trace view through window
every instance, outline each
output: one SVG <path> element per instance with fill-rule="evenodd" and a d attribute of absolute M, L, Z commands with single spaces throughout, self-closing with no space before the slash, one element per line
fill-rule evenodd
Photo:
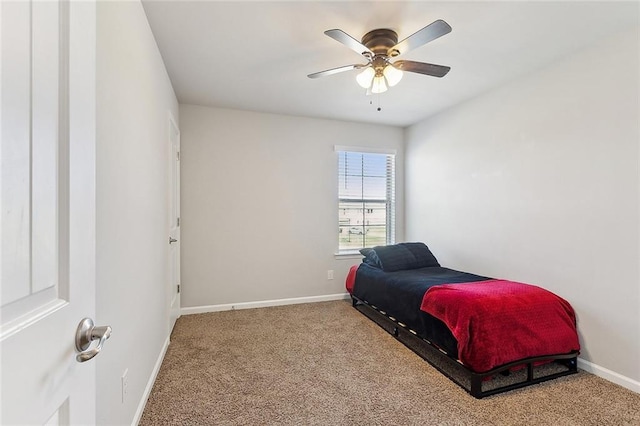
<path fill-rule="evenodd" d="M 343 151 L 338 151 L 339 213 L 339 252 L 355 251 L 361 248 L 394 243 L 395 235 L 395 155 L 389 154 Z"/>

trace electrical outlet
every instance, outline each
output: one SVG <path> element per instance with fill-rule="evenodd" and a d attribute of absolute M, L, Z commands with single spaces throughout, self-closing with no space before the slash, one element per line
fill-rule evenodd
<path fill-rule="evenodd" d="M 127 370 L 126 368 L 121 377 L 121 385 L 122 403 L 125 403 L 128 393 L 128 368 Z"/>
<path fill-rule="evenodd" d="M 334 278 L 334 270 L 328 270 L 327 273 L 327 279 L 329 280 L 333 280 Z"/>

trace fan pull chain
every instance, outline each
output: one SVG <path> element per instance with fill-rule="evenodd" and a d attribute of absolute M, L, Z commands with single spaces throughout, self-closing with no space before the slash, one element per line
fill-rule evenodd
<path fill-rule="evenodd" d="M 380 94 L 376 94 L 377 98 L 377 108 L 376 106 L 377 111 L 381 111 L 380 100 Z M 373 101 L 371 98 L 369 104 L 372 105 L 373 105 Z"/>

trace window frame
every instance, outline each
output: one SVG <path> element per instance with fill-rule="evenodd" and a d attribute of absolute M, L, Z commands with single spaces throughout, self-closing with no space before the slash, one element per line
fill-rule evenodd
<path fill-rule="evenodd" d="M 397 222 L 396 218 L 397 208 L 396 200 L 397 180 L 397 171 L 396 162 L 397 150 L 385 148 L 365 147 L 338 145 L 334 145 L 334 151 L 336 154 L 336 169 L 335 176 L 337 180 L 336 185 L 337 192 L 336 195 L 336 211 L 339 219 L 340 209 L 339 184 L 340 174 L 339 165 L 341 152 L 368 154 L 379 154 L 391 156 L 391 175 L 386 176 L 387 181 L 386 186 L 387 190 L 385 203 L 387 211 L 385 221 L 386 239 L 386 244 L 394 244 L 396 239 L 396 234 Z M 341 249 L 340 244 L 340 223 L 338 218 L 336 235 L 337 237 L 337 248 L 334 254 L 338 257 L 357 257 L 361 256 L 359 252 L 360 248 L 349 248 Z"/>

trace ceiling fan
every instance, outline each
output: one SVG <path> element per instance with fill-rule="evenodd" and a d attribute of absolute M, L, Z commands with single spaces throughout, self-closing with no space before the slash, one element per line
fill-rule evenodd
<path fill-rule="evenodd" d="M 451 67 L 407 60 L 397 60 L 391 63 L 391 59 L 399 56 L 451 32 L 452 28 L 444 20 L 437 20 L 398 43 L 398 34 L 389 28 L 375 29 L 365 34 L 360 42 L 340 29 L 333 29 L 323 32 L 328 36 L 345 45 L 365 58 L 368 63 L 349 65 L 309 74 L 308 78 L 317 78 L 355 69 L 363 71 L 355 77 L 359 85 L 367 90 L 367 94 L 385 92 L 388 87 L 395 86 L 401 79 L 404 71 L 412 72 L 441 78 L 449 72 Z"/>

